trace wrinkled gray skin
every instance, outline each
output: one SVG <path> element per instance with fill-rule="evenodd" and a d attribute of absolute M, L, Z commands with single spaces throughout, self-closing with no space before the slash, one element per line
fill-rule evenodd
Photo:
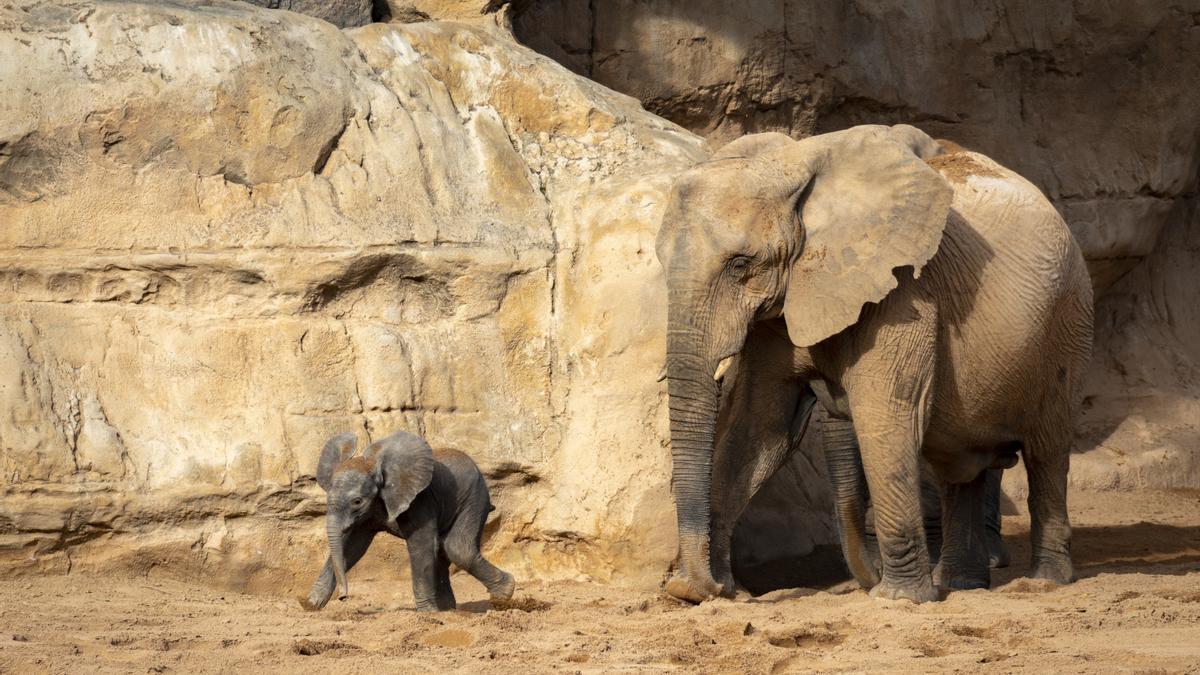
<path fill-rule="evenodd" d="M 361 455 L 355 455 L 356 443 L 353 433 L 336 435 L 323 446 L 316 479 L 328 495 L 326 525 L 330 555 L 303 605 L 308 610 L 322 609 L 339 586 L 341 599 L 348 596 L 347 572 L 361 559 L 376 534 L 385 531 L 406 540 L 411 565 L 413 593 L 418 611 L 454 610 L 456 604 L 449 577 L 450 562 L 465 570 L 485 585 L 493 599 L 509 599 L 516 587 L 512 576 L 489 563 L 480 552 L 481 535 L 488 513 L 493 510 L 485 480 L 473 460 L 456 450 L 433 451 L 420 437 L 400 431 L 369 446 Z"/>
<path fill-rule="evenodd" d="M 865 543 L 866 554 L 852 558 L 847 555 L 847 562 L 867 560 L 874 564 L 870 570 L 856 570 L 854 575 L 864 588 L 871 588 L 879 579 L 881 562 L 873 525 L 874 520 L 856 438 L 851 421 L 828 417 L 822 423 L 823 448 L 830 477 L 837 477 L 832 484 L 838 492 L 835 500 L 841 509 L 853 509 L 837 521 L 842 547 L 853 546 L 860 540 Z M 1003 469 L 989 469 L 986 476 L 983 533 L 987 547 L 989 568 L 1003 568 L 1009 566 L 1010 558 L 1001 535 L 1000 491 Z M 922 463 L 920 475 L 920 501 L 927 544 L 932 564 L 937 564 L 942 548 L 942 530 L 941 483 L 928 463 Z M 861 524 L 864 528 L 862 534 L 846 533 L 843 523 Z M 713 561 L 714 569 L 730 570 L 730 564 Z M 716 576 L 731 581 L 731 575 Z"/>
<path fill-rule="evenodd" d="M 921 466 L 926 463 L 939 483 L 942 543 L 937 582 L 945 588 L 976 588 L 990 585 L 985 505 L 989 484 L 1021 454 L 1028 474 L 1033 576 L 1064 583 L 1074 579 L 1066 501 L 1069 450 L 1082 375 L 1091 352 L 1092 291 L 1080 251 L 1059 215 L 1035 187 L 985 156 L 942 146 L 912 126 L 891 127 L 865 126 L 796 141 L 775 133 L 746 137 L 680 176 L 672 188 L 656 246 L 668 286 L 667 380 L 679 547 L 679 573 L 666 584 L 669 594 L 694 602 L 733 592 L 727 549 L 734 524 L 756 490 L 774 473 L 805 431 L 815 400 L 836 418 L 824 429 L 844 554 L 851 570 L 873 596 L 922 602 L 937 599 L 921 506 Z M 732 362 L 738 370 L 731 394 L 721 397 L 721 383 Z M 878 552 L 867 536 L 866 496 L 869 491 Z"/>

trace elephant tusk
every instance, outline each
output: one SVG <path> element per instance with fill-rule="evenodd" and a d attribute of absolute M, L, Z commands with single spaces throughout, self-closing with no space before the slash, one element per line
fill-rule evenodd
<path fill-rule="evenodd" d="M 662 383 L 667 377 L 667 367 L 665 362 L 657 377 L 656 382 Z"/>
<path fill-rule="evenodd" d="M 719 362 L 712 378 L 717 382 L 721 382 L 732 365 L 733 361 L 733 357 L 732 356 L 726 357 Z"/>

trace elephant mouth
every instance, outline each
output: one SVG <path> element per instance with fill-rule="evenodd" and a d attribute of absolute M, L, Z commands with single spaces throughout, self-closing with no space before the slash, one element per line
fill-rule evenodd
<path fill-rule="evenodd" d="M 723 383 L 725 377 L 732 366 L 734 356 L 728 356 L 719 360 L 713 375 L 713 379 L 718 383 Z M 664 364 L 656 378 L 656 382 L 662 382 L 666 380 L 668 376 L 667 364 Z"/>

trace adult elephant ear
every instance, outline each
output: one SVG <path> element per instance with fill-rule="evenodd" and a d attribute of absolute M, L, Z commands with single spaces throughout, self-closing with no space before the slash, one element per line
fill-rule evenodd
<path fill-rule="evenodd" d="M 404 432 L 398 432 L 371 445 L 364 452 L 364 457 L 375 464 L 376 477 L 381 495 L 387 509 L 389 520 L 393 520 L 409 508 L 412 502 L 431 482 L 435 463 L 430 446 L 420 437 Z"/>
<path fill-rule="evenodd" d="M 331 486 L 332 476 L 337 465 L 354 455 L 357 445 L 355 434 L 351 433 L 343 433 L 331 437 L 323 446 L 317 468 L 316 479 L 321 488 L 328 492 Z"/>
<path fill-rule="evenodd" d="M 778 189 L 795 203 L 803 236 L 802 250 L 790 270 L 783 312 L 792 342 L 806 348 L 831 337 L 857 321 L 864 304 L 882 300 L 898 283 L 893 270 L 910 265 L 915 277 L 938 249 L 951 203 L 952 189 L 947 182 L 912 151 L 923 144 L 916 129 L 908 126 L 900 135 L 883 126 L 865 126 L 812 137 L 765 153 L 755 161 L 771 164 L 766 173 L 783 182 Z"/>
<path fill-rule="evenodd" d="M 944 153 L 944 149 L 937 141 L 921 130 L 910 125 L 900 124 L 891 126 L 888 132 L 893 139 L 905 146 L 922 160 L 928 160 Z"/>
<path fill-rule="evenodd" d="M 767 132 L 743 136 L 722 146 L 710 157 L 710 161 L 738 158 L 752 158 L 764 153 L 795 142 L 791 137 L 779 132 Z"/>

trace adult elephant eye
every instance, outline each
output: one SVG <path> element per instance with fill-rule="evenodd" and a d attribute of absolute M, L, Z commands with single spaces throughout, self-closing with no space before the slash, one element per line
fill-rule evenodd
<path fill-rule="evenodd" d="M 750 258 L 746 256 L 736 256 L 728 261 L 728 268 L 731 273 L 739 277 L 743 276 L 749 271 L 752 262 Z"/>

